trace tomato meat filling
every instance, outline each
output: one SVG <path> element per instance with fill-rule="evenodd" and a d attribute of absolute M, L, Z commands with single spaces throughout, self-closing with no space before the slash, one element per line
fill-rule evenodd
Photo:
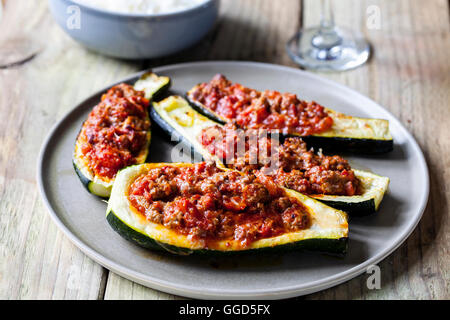
<path fill-rule="evenodd" d="M 330 129 L 333 124 L 333 119 L 329 117 L 324 107 L 313 101 L 309 102 L 300 99 L 294 94 L 268 90 L 264 91 L 258 91 L 230 81 L 224 76 L 219 74 L 214 77 L 209 83 L 202 83 L 195 87 L 189 94 L 189 98 L 193 101 L 203 104 L 205 107 L 219 116 L 233 121 L 239 126 L 243 128 L 261 128 L 279 131 L 286 134 L 297 134 L 305 136 L 323 132 Z"/>
<path fill-rule="evenodd" d="M 305 142 L 300 138 L 287 138 L 282 144 L 278 144 L 278 139 L 273 138 L 264 131 L 258 130 L 239 130 L 230 123 L 222 127 L 216 126 L 203 129 L 199 140 L 209 153 L 216 156 L 229 167 L 243 172 L 250 173 L 260 172 L 270 176 L 276 183 L 284 187 L 298 191 L 304 194 L 317 194 L 351 196 L 361 193 L 359 181 L 347 160 L 336 155 L 332 156 L 327 156 L 320 153 L 316 154 L 313 150 L 308 150 Z"/>
<path fill-rule="evenodd" d="M 307 209 L 296 198 L 288 197 L 284 189 L 277 186 L 274 182 L 263 175 L 242 175 L 235 171 L 224 172 L 211 163 L 200 163 L 187 167 L 167 166 L 151 169 L 145 174 L 138 177 L 130 184 L 128 191 L 128 198 L 133 208 L 146 217 L 149 221 L 160 224 L 181 234 L 203 241 L 204 246 L 208 248 L 208 241 L 227 240 L 237 240 L 242 247 L 248 246 L 254 241 L 304 229 L 309 226 L 309 217 Z"/>
<path fill-rule="evenodd" d="M 147 142 L 150 123 L 147 114 L 147 109 L 149 105 L 149 101 L 144 98 L 144 92 L 134 90 L 132 86 L 127 84 L 122 83 L 111 88 L 103 95 L 99 104 L 95 106 L 84 123 L 80 133 L 81 151 L 87 161 L 88 167 L 92 170 L 95 175 L 112 179 L 120 169 L 136 163 L 136 158 L 140 153 Z"/>

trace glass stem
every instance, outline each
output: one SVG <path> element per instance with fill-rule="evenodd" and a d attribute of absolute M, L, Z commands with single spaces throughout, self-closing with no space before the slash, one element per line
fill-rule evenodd
<path fill-rule="evenodd" d="M 316 49 L 311 53 L 315 58 L 321 60 L 330 60 L 335 59 L 341 54 L 340 47 L 342 43 L 342 38 L 338 33 L 335 27 L 333 10 L 332 9 L 331 0 L 321 0 L 322 9 L 321 20 L 320 25 L 316 34 L 311 41 L 312 46 Z"/>
<path fill-rule="evenodd" d="M 334 29 L 335 25 L 334 20 L 334 16 L 330 0 L 321 0 L 321 16 L 320 27 L 322 31 L 327 32 Z"/>

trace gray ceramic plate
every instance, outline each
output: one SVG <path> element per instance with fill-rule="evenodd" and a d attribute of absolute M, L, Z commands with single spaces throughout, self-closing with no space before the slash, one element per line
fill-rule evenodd
<path fill-rule="evenodd" d="M 427 202 L 429 189 L 427 168 L 421 151 L 415 141 L 399 121 L 379 105 L 349 88 L 300 70 L 267 64 L 240 62 L 207 62 L 175 65 L 153 69 L 157 73 L 172 77 L 174 92 L 181 93 L 200 82 L 209 80 L 215 73 L 223 73 L 233 80 L 258 89 L 273 89 L 297 93 L 306 100 L 315 100 L 333 109 L 352 115 L 389 119 L 395 143 L 394 152 L 374 157 L 348 157 L 354 166 L 370 170 L 391 178 L 390 190 L 386 195 L 379 212 L 371 216 L 350 220 L 350 237 L 348 254 L 342 258 L 313 253 L 297 252 L 279 255 L 257 255 L 234 258 L 215 258 L 181 257 L 144 250 L 124 240 L 110 228 L 105 218 L 106 203 L 91 195 L 83 189 L 72 168 L 71 157 L 76 136 L 84 119 L 106 89 L 97 93 L 78 105 L 54 127 L 43 146 L 38 164 L 38 181 L 43 198 L 53 219 L 63 232 L 84 252 L 93 259 L 107 268 L 127 278 L 152 288 L 179 295 L 197 298 L 286 298 L 315 292 L 344 282 L 366 271 L 368 266 L 378 263 L 399 246 L 411 233 L 419 221 Z M 155 127 L 151 150 L 151 162 L 170 161 L 171 144 Z M 138 78 L 138 74 L 123 80 L 132 83 Z"/>

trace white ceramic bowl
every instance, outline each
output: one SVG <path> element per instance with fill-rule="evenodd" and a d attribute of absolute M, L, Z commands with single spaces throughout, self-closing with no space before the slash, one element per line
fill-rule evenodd
<path fill-rule="evenodd" d="M 109 56 L 128 59 L 144 59 L 160 57 L 174 53 L 193 45 L 206 35 L 218 17 L 219 0 L 208 0 L 204 3 L 188 9 L 164 14 L 142 14 L 113 12 L 91 7 L 68 0 L 49 0 L 50 11 L 56 21 L 72 38 L 93 50 Z"/>

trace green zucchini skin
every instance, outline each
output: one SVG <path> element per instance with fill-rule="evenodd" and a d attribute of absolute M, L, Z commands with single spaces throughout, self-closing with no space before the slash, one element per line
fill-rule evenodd
<path fill-rule="evenodd" d="M 75 171 L 80 181 L 87 191 L 92 194 L 96 196 L 105 200 L 106 200 L 110 197 L 108 196 L 103 195 L 105 194 L 96 193 L 94 187 L 94 182 L 92 181 L 83 174 L 78 167 L 74 161 L 72 159 L 72 163 Z"/>
<path fill-rule="evenodd" d="M 169 90 L 172 84 L 172 80 L 169 78 L 167 79 L 169 79 L 167 83 L 156 92 L 153 95 L 151 99 L 152 101 L 156 101 L 162 99 Z"/>
<path fill-rule="evenodd" d="M 316 136 L 313 135 L 311 136 L 300 137 L 307 143 L 307 145 L 316 149 L 322 148 L 324 152 L 342 152 L 343 150 L 354 153 L 371 155 L 387 153 L 393 151 L 393 140 L 358 139 L 353 138 L 335 137 L 332 138 Z M 294 137 L 296 135 L 288 135 Z"/>
<path fill-rule="evenodd" d="M 156 110 L 155 108 L 151 107 L 150 112 L 150 116 L 151 120 L 157 124 L 163 131 L 165 133 L 170 137 L 171 137 L 171 141 L 173 138 L 175 142 L 187 142 L 187 141 L 184 136 L 167 123 L 160 115 Z"/>
<path fill-rule="evenodd" d="M 111 228 L 128 241 L 143 248 L 180 255 L 222 256 L 225 255 L 236 255 L 260 253 L 299 251 L 311 251 L 337 255 L 346 255 L 348 248 L 348 238 L 344 237 L 337 239 L 307 239 L 292 243 L 272 247 L 235 251 L 224 251 L 205 249 L 194 250 L 177 247 L 172 245 L 164 244 L 149 237 L 129 227 L 119 219 L 113 211 L 109 211 L 106 218 Z"/>
<path fill-rule="evenodd" d="M 354 217 L 358 217 L 365 216 L 375 213 L 377 211 L 374 199 L 371 199 L 359 202 L 352 203 L 352 202 L 337 201 L 317 199 L 319 201 L 333 208 L 347 212 L 350 216 Z"/>
<path fill-rule="evenodd" d="M 165 121 L 153 107 L 150 111 L 150 116 L 151 120 L 159 126 L 165 134 L 169 137 L 172 142 L 177 143 L 182 143 L 186 148 L 190 148 L 191 155 L 195 155 L 195 159 L 201 159 L 201 161 L 207 161 L 207 159 L 195 149 L 189 141 L 182 135 Z"/>
<path fill-rule="evenodd" d="M 102 199 L 107 200 L 109 197 L 112 186 L 108 188 L 98 184 L 96 185 L 90 178 L 86 176 L 78 166 L 75 160 L 76 156 L 74 152 L 72 159 L 72 163 L 74 170 L 85 189 L 90 193 Z M 79 135 L 80 135 L 81 131 L 81 129 L 79 130 L 75 144 L 75 148 L 77 143 Z M 84 121 L 82 125 L 83 127 L 84 123 Z"/>
<path fill-rule="evenodd" d="M 185 98 L 194 110 L 195 110 L 201 114 L 216 122 L 219 124 L 225 125 L 226 124 L 228 120 L 219 116 L 211 111 L 202 104 L 198 102 L 191 99 L 190 96 L 190 92 L 189 92 L 185 94 Z"/>
<path fill-rule="evenodd" d="M 323 149 L 326 152 L 339 152 L 346 151 L 358 154 L 381 154 L 391 152 L 393 149 L 393 139 L 386 140 L 348 137 L 325 137 L 312 135 L 310 136 L 302 136 L 294 134 L 282 134 L 281 135 L 283 139 L 290 137 L 300 137 L 311 147 Z M 203 115 L 220 124 L 225 124 L 228 120 L 221 117 L 207 109 L 204 105 L 190 98 L 190 90 L 185 96 L 186 99 L 192 107 L 194 109 Z"/>
<path fill-rule="evenodd" d="M 176 254 L 183 255 L 191 254 L 191 250 L 180 248 L 173 246 L 167 244 L 163 245 L 159 242 L 131 228 L 124 223 L 117 217 L 113 211 L 109 211 L 107 215 L 107 220 L 111 227 L 120 235 L 125 239 L 137 245 L 147 249 L 162 251 L 167 251 L 172 252 Z"/>
<path fill-rule="evenodd" d="M 134 85 L 136 90 L 141 90 L 145 92 L 145 98 L 150 99 L 148 100 L 154 101 L 159 99 L 163 97 L 166 92 L 170 89 L 172 82 L 170 77 L 163 76 L 159 76 L 151 72 L 147 72 L 142 74 L 140 78 Z M 146 88 L 146 84 L 151 82 L 158 84 L 159 86 L 152 88 Z"/>

